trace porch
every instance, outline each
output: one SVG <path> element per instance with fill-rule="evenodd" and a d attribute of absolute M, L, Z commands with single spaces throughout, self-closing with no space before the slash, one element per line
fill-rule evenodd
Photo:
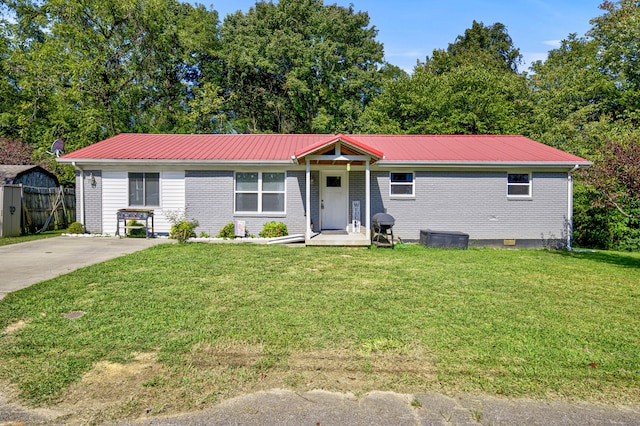
<path fill-rule="evenodd" d="M 305 246 L 350 246 L 365 247 L 370 246 L 371 242 L 369 237 L 364 233 L 349 233 L 345 231 L 328 231 L 326 230 L 319 233 L 312 234 L 310 237 L 305 239 Z"/>

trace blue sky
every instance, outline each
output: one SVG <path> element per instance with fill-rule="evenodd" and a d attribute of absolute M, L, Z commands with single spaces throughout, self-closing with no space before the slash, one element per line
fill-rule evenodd
<path fill-rule="evenodd" d="M 546 58 L 547 52 L 555 47 L 572 32 L 583 36 L 591 27 L 590 20 L 602 14 L 598 6 L 603 0 L 417 0 L 325 0 L 324 4 L 353 5 L 355 10 L 368 11 L 371 24 L 379 30 L 377 40 L 384 44 L 385 57 L 387 61 L 408 71 L 412 71 L 417 59 L 424 60 L 426 56 L 431 56 L 433 49 L 445 48 L 472 25 L 474 19 L 488 26 L 497 22 L 504 24 L 515 45 L 524 56 L 525 63 L 519 70 L 526 70 L 533 61 Z M 217 1 L 199 0 L 198 2 L 218 10 L 221 22 L 227 14 L 240 10 L 246 13 L 256 0 L 221 0 Z"/>

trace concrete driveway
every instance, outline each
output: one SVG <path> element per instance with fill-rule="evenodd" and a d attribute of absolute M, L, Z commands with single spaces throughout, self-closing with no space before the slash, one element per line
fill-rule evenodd
<path fill-rule="evenodd" d="M 141 250 L 158 244 L 171 242 L 167 239 L 118 238 L 112 237 L 71 237 L 61 236 L 5 246 L 0 246 L 0 299 L 4 298 L 6 294 L 29 286 L 33 284 L 65 274 L 80 268 Z"/>

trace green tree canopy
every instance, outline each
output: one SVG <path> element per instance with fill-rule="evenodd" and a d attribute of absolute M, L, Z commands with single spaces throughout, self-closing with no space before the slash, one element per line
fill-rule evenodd
<path fill-rule="evenodd" d="M 412 76 L 406 76 L 388 83 L 382 92 L 367 108 L 360 122 L 361 131 L 376 133 L 440 134 L 522 134 L 526 129 L 531 108 L 530 95 L 525 78 L 514 73 L 497 73 L 492 70 L 470 65 L 465 65 L 443 74 L 435 74 L 428 70 L 417 68 Z"/>
<path fill-rule="evenodd" d="M 604 1 L 600 7 L 605 13 L 591 21 L 593 26 L 588 35 L 592 37 L 598 47 L 598 54 L 599 66 L 603 72 L 615 80 L 619 95 L 617 101 L 617 114 L 633 120 L 636 126 L 640 121 L 640 116 L 638 112 L 640 108 L 640 36 L 640 2 L 633 0 L 619 0 L 618 2 Z"/>
<path fill-rule="evenodd" d="M 198 85 L 201 72 L 214 57 L 218 48 L 217 13 L 174 0 L 122 0 L 114 2 L 105 0 L 44 0 L 38 3 L 27 0 L 7 0 L 7 8 L 16 18 L 16 24 L 5 23 L 11 48 L 7 58 L 9 75 L 13 77 L 19 103 L 11 109 L 4 107 L 2 113 L 12 115 L 11 119 L 3 119 L 3 123 L 17 123 L 10 131 L 11 135 L 31 142 L 44 150 L 57 138 L 65 138 L 70 149 L 75 149 L 124 131 L 167 132 L 180 131 L 186 113 L 185 106 L 193 94 L 192 89 Z"/>
<path fill-rule="evenodd" d="M 334 5 L 324 5 L 322 0 L 281 0 L 277 3 L 260 1 L 246 13 L 238 12 L 226 18 L 221 28 L 223 51 L 223 82 L 229 116 L 237 131 L 290 133 L 351 131 L 364 107 L 378 91 L 380 78 L 378 71 L 383 55 L 383 46 L 375 40 L 377 30 L 369 24 L 367 12 L 355 12 L 352 6 L 347 8 Z"/>
<path fill-rule="evenodd" d="M 571 34 L 567 39 L 563 40 L 559 48 L 551 50 L 545 62 L 539 61 L 532 65 L 533 73 L 530 77 L 535 103 L 530 132 L 535 139 L 553 146 L 584 156 L 592 155 L 602 144 L 602 134 L 610 125 L 612 110 L 615 106 L 615 82 L 606 74 L 602 72 L 598 62 L 598 46 L 595 40 Z"/>
<path fill-rule="evenodd" d="M 471 28 L 467 29 L 463 35 L 458 36 L 455 42 L 448 45 L 446 50 L 434 50 L 431 58 L 427 57 L 425 62 L 420 65 L 437 74 L 445 73 L 459 67 L 470 65 L 480 65 L 500 70 L 510 71 L 516 73 L 522 61 L 522 56 L 509 35 L 506 26 L 499 22 L 489 26 L 485 25 L 474 20 Z"/>

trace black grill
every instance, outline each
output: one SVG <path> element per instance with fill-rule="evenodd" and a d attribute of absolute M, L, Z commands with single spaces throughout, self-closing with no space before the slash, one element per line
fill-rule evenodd
<path fill-rule="evenodd" d="M 388 246 L 393 248 L 393 227 L 395 223 L 394 217 L 385 213 L 376 213 L 372 218 L 373 223 L 371 236 L 372 242 L 376 247 L 383 246 Z"/>

